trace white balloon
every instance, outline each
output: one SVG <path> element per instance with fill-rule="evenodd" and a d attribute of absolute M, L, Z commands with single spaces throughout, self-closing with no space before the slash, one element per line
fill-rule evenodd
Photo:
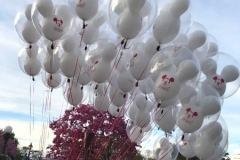
<path fill-rule="evenodd" d="M 136 82 L 135 80 L 130 73 L 130 71 L 128 70 L 124 70 L 126 71 L 122 71 L 118 76 L 118 86 L 120 90 L 126 93 L 127 92 L 131 91 L 134 87 Z"/>
<path fill-rule="evenodd" d="M 154 90 L 154 94 L 156 101 L 160 102 L 164 100 L 168 100 L 173 98 L 177 96 L 180 89 L 181 84 L 177 78 L 176 74 L 169 72 L 162 72 L 157 80 L 155 84 Z"/>
<path fill-rule="evenodd" d="M 119 33 L 123 38 L 127 39 L 131 39 L 137 36 L 139 33 L 142 27 L 142 20 L 140 14 L 136 13 L 132 13 L 126 9 L 120 14 L 120 15 L 117 22 L 117 29 Z"/>
<path fill-rule="evenodd" d="M 97 41 L 97 40 L 99 37 L 99 30 L 100 26 L 104 24 L 105 20 L 105 13 L 103 14 L 99 17 L 90 22 L 86 27 L 83 35 L 82 39 L 85 44 L 92 44 Z"/>
<path fill-rule="evenodd" d="M 23 24 L 22 29 L 22 35 L 25 41 L 30 44 L 35 43 L 39 40 L 41 36 L 35 28 L 32 22 L 33 21 L 27 21 Z"/>
<path fill-rule="evenodd" d="M 135 119 L 136 114 L 139 110 L 135 103 L 133 101 L 129 107 L 128 112 L 129 119 L 130 118 L 133 122 Z"/>
<path fill-rule="evenodd" d="M 24 69 L 27 74 L 31 76 L 35 76 L 35 75 L 39 74 L 40 70 L 41 70 L 41 66 L 40 62 L 37 57 L 39 48 L 37 44 L 32 44 L 30 49 L 28 43 L 26 46 L 26 51 L 28 56 L 25 61 L 24 64 Z"/>
<path fill-rule="evenodd" d="M 136 114 L 134 122 L 135 122 L 135 125 L 141 128 L 143 128 L 147 126 L 150 122 L 150 113 L 147 111 L 141 111 L 139 110 Z"/>
<path fill-rule="evenodd" d="M 180 141 L 183 142 L 178 145 L 180 153 L 185 157 L 187 158 L 191 158 L 195 156 L 194 150 L 192 144 L 194 144 L 194 143 L 196 139 L 196 135 L 194 134 L 184 134 L 184 140 Z"/>
<path fill-rule="evenodd" d="M 83 92 L 79 84 L 75 82 L 73 82 L 71 86 L 68 88 L 67 89 L 65 92 L 65 97 L 69 104 L 70 103 L 72 105 L 76 106 L 81 103 L 83 96 Z"/>
<path fill-rule="evenodd" d="M 171 157 L 172 149 L 172 148 L 169 142 L 168 138 L 161 138 L 159 144 L 160 142 L 160 149 L 161 149 L 159 154 L 158 156 L 158 160 L 172 160 L 172 155 Z"/>
<path fill-rule="evenodd" d="M 149 55 L 151 57 L 157 52 L 156 47 L 157 45 L 158 47 L 158 44 L 156 40 L 152 37 L 148 39 L 145 44 L 145 54 Z"/>
<path fill-rule="evenodd" d="M 61 83 L 62 79 L 60 74 L 58 73 L 56 74 L 48 74 L 46 78 L 47 85 L 51 88 L 55 88 L 59 86 Z"/>
<path fill-rule="evenodd" d="M 218 97 L 212 96 L 207 96 L 203 98 L 198 107 L 194 101 L 195 96 L 193 96 L 193 97 L 188 104 L 183 105 L 178 115 L 178 127 L 185 133 L 192 133 L 196 131 L 201 127 L 205 116 L 215 114 L 220 111 L 221 104 L 219 99 L 216 98 Z"/>
<path fill-rule="evenodd" d="M 109 63 L 115 58 L 117 54 L 117 49 L 116 51 L 114 43 L 110 43 L 112 42 L 108 43 L 107 43 L 102 46 L 102 55 L 101 53 L 103 61 L 107 62 L 108 63 Z"/>
<path fill-rule="evenodd" d="M 25 8 L 25 15 L 28 21 L 31 21 L 31 14 L 32 4 L 28 4 Z"/>
<path fill-rule="evenodd" d="M 110 89 L 109 94 L 109 98 L 112 103 L 116 106 L 119 107 L 123 105 L 127 102 L 128 96 L 129 95 L 123 92 L 118 88 L 114 86 L 111 86 Z"/>
<path fill-rule="evenodd" d="M 232 65 L 225 66 L 222 71 L 221 74 L 222 75 L 219 75 L 216 73 L 217 69 L 217 65 L 216 61 L 210 58 L 205 58 L 201 63 L 202 71 L 207 77 L 207 79 L 203 82 L 209 84 L 214 87 L 221 97 L 222 96 L 223 96 L 226 90 L 226 84 L 229 82 L 235 81 L 239 76 L 239 70 L 236 66 Z"/>
<path fill-rule="evenodd" d="M 79 18 L 81 18 L 83 21 L 87 21 L 91 19 L 97 14 L 98 10 L 98 0 L 80 0 L 82 1 L 76 0 L 75 3 L 75 11 Z"/>
<path fill-rule="evenodd" d="M 169 42 L 173 40 L 177 35 L 180 29 L 180 19 L 175 17 L 168 11 L 163 11 L 165 12 L 161 12 L 161 14 L 157 17 L 153 26 L 153 33 L 154 37 L 159 44 L 164 44 Z"/>
<path fill-rule="evenodd" d="M 58 72 L 59 71 L 60 63 L 60 57 L 59 59 L 58 54 L 54 54 L 54 50 L 56 49 L 53 50 L 50 48 L 51 46 L 50 42 L 48 45 L 47 54 L 44 60 L 43 64 L 45 71 L 51 74 L 54 74 Z"/>
<path fill-rule="evenodd" d="M 173 130 L 176 124 L 176 120 L 173 114 L 173 108 L 171 107 L 167 107 L 169 108 L 165 108 L 157 109 L 159 110 L 155 111 L 154 118 L 155 121 L 162 130 L 168 133 L 171 133 Z"/>
<path fill-rule="evenodd" d="M 53 2 L 50 0 L 37 0 L 35 1 L 37 9 L 42 16 L 46 18 L 52 15 L 53 11 Z"/>
<path fill-rule="evenodd" d="M 143 7 L 146 2 L 146 0 L 129 0 L 127 1 L 128 5 L 129 11 L 133 13 L 139 13 L 140 11 Z"/>
<path fill-rule="evenodd" d="M 106 81 L 109 77 L 111 73 L 111 65 L 108 63 L 107 63 L 100 59 L 100 60 L 95 61 L 91 69 L 91 74 L 90 72 L 91 78 L 92 80 L 98 83 L 102 83 Z"/>
<path fill-rule="evenodd" d="M 145 95 L 141 94 L 137 94 L 135 98 L 134 99 L 134 100 L 136 104 L 136 105 L 140 111 L 144 111 L 148 112 L 154 108 L 152 107 L 154 107 L 152 102 L 147 99 Z"/>
<path fill-rule="evenodd" d="M 60 61 L 60 67 L 61 71 L 65 76 L 70 78 L 71 77 L 75 76 L 79 71 L 76 70 L 80 69 L 79 66 L 80 64 L 81 66 L 81 56 L 79 55 L 77 55 L 77 53 L 66 52 L 61 56 Z"/>
<path fill-rule="evenodd" d="M 190 0 L 173 0 L 171 1 L 170 10 L 174 16 L 179 17 L 185 12 L 186 12 L 189 7 L 190 3 Z"/>
<path fill-rule="evenodd" d="M 141 142 L 142 139 L 144 135 L 143 134 L 141 131 L 141 128 L 136 126 L 134 126 L 130 131 L 129 138 L 131 141 L 132 142 L 137 142 L 135 143 Z"/>
<path fill-rule="evenodd" d="M 98 94 L 96 98 L 95 99 L 94 108 L 99 111 L 102 112 L 107 111 L 109 107 L 110 103 L 109 105 L 109 100 L 107 96 Z"/>
<path fill-rule="evenodd" d="M 55 41 L 60 39 L 64 34 L 64 25 L 62 24 L 66 23 L 62 20 L 62 18 L 56 15 L 53 15 L 44 19 L 43 20 L 41 25 L 42 27 L 42 31 L 44 36 L 51 41 Z"/>
<path fill-rule="evenodd" d="M 198 139 L 197 137 L 194 147 L 194 151 L 197 157 L 201 159 L 206 159 L 210 157 L 214 154 L 215 148 L 215 146 L 214 141 L 219 134 L 219 133 L 221 134 L 222 129 L 220 124 L 217 121 L 213 126 L 204 132 L 202 134 Z"/>
<path fill-rule="evenodd" d="M 200 30 L 198 30 L 190 34 L 188 38 L 188 42 L 187 47 L 191 50 L 193 51 L 194 50 L 200 47 L 206 42 L 207 38 L 207 37 L 206 33 Z"/>
<path fill-rule="evenodd" d="M 110 104 L 109 108 L 108 109 L 109 113 L 113 116 L 117 117 L 121 115 L 120 113 L 121 111 L 121 106 L 120 108 L 114 105 L 115 104 Z"/>
<path fill-rule="evenodd" d="M 76 47 L 77 47 L 77 42 L 76 44 L 77 40 L 75 36 L 69 36 L 62 41 L 62 46 L 64 50 L 64 51 L 69 52 L 73 52 Z"/>
<path fill-rule="evenodd" d="M 137 80 L 142 80 L 146 78 L 148 65 L 151 59 L 151 57 L 150 56 L 145 54 L 141 54 L 135 53 L 131 59 L 130 64 L 130 70 L 133 77 Z"/>

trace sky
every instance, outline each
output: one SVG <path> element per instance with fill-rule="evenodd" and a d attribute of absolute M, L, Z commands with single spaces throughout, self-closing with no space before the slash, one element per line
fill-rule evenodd
<path fill-rule="evenodd" d="M 18 36 L 14 27 L 14 19 L 18 10 L 19 10 L 27 4 L 34 2 L 30 0 L 10 0 L 6 1 L 0 0 L 1 7 L 0 14 L 0 78 L 0 128 L 10 125 L 12 128 L 22 147 L 28 145 L 33 142 L 34 149 L 39 149 L 39 139 L 41 134 L 42 110 L 43 100 L 46 99 L 48 93 L 41 79 L 41 75 L 36 76 L 34 84 L 28 76 L 21 71 L 18 62 L 18 52 L 23 44 L 24 44 Z M 239 19 L 240 15 L 240 0 L 213 0 L 209 1 L 205 0 L 199 1 L 191 0 L 190 12 L 192 17 L 192 21 L 195 21 L 201 23 L 211 35 L 217 39 L 220 53 L 221 52 L 227 53 L 234 57 L 240 63 L 240 44 L 240 23 Z M 222 108 L 222 116 L 225 120 L 227 124 L 229 132 L 229 150 L 230 154 L 235 154 L 240 153 L 240 130 L 239 126 L 240 122 L 240 107 L 239 105 L 240 91 L 237 91 L 236 94 L 224 100 L 224 104 Z M 68 106 L 63 97 L 61 89 L 53 90 L 52 96 L 51 113 L 51 119 L 55 119 L 62 114 L 64 109 Z M 31 105 L 34 110 L 34 130 L 33 127 L 30 135 L 30 117 L 29 113 L 30 103 L 30 96 L 31 98 Z M 151 139 L 142 144 L 147 149 L 151 149 L 151 145 L 159 135 L 157 132 L 153 132 Z M 50 132 L 47 144 L 51 144 L 54 135 Z M 32 90 L 34 85 L 34 91 L 30 91 L 30 86 Z"/>

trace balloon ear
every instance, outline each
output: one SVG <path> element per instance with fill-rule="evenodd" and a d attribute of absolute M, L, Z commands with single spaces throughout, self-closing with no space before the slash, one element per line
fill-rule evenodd
<path fill-rule="evenodd" d="M 201 63 L 201 69 L 204 74 L 208 77 L 216 74 L 217 69 L 217 65 L 216 61 L 211 58 L 208 58 L 204 59 Z"/>
<path fill-rule="evenodd" d="M 31 21 L 31 12 L 32 4 L 30 4 L 26 6 L 25 11 L 25 15 L 28 21 Z"/>
<path fill-rule="evenodd" d="M 205 133 L 209 138 L 209 139 L 213 140 L 217 138 L 216 137 L 220 136 L 220 135 L 222 132 L 222 127 L 220 123 L 218 122 L 217 122 L 212 125 L 214 126 L 211 126 L 207 131 L 206 129 Z"/>
<path fill-rule="evenodd" d="M 177 74 L 178 80 L 182 83 L 186 82 L 186 81 L 194 78 L 199 72 L 199 70 L 197 66 L 194 61 L 190 60 L 186 60 L 182 61 L 178 67 Z"/>
<path fill-rule="evenodd" d="M 202 112 L 204 116 L 211 115 L 215 114 L 220 111 L 221 105 L 220 101 L 217 97 L 213 96 L 207 96 L 203 98 L 201 103 L 200 105 Z"/>
<path fill-rule="evenodd" d="M 200 47 L 205 43 L 207 38 L 206 33 L 200 30 L 198 30 L 190 34 L 188 42 L 188 48 L 193 51 L 194 50 Z"/>
<path fill-rule="evenodd" d="M 191 101 L 190 100 L 192 97 L 197 95 L 197 93 L 195 89 L 189 86 L 185 86 L 187 87 L 182 87 L 178 95 L 180 101 L 182 105 L 187 104 Z"/>
<path fill-rule="evenodd" d="M 236 80 L 239 76 L 239 70 L 236 66 L 232 65 L 227 65 L 229 66 L 225 66 L 222 71 L 221 74 L 222 77 L 223 75 L 225 82 L 231 82 Z"/>
<path fill-rule="evenodd" d="M 93 20 L 93 25 L 99 27 L 104 24 L 104 23 L 106 19 L 106 17 L 104 16 L 106 16 L 104 12 L 102 11 L 100 11 L 99 15 L 102 15 Z M 102 14 L 102 12 L 103 12 L 103 13 Z"/>
<path fill-rule="evenodd" d="M 53 4 L 54 3 L 50 0 L 37 0 L 36 2 L 36 6 L 39 12 L 42 16 L 46 18 L 51 16 L 53 12 L 53 7 L 54 9 Z"/>

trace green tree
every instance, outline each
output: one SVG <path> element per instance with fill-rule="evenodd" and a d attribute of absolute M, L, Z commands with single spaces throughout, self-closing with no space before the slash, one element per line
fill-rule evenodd
<path fill-rule="evenodd" d="M 139 151 L 138 152 L 134 158 L 134 160 L 144 160 L 144 158 Z"/>

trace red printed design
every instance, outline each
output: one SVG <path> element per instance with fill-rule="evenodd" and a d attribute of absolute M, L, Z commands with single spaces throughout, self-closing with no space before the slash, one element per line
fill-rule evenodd
<path fill-rule="evenodd" d="M 130 67 L 133 67 L 134 65 L 134 57 L 135 59 L 138 55 L 136 52 L 131 59 L 130 62 Z"/>
<path fill-rule="evenodd" d="M 216 76 L 214 76 L 213 79 L 215 81 L 215 85 L 217 86 L 221 86 L 219 85 L 224 84 L 224 82 L 225 82 L 223 78 L 220 78 Z"/>
<path fill-rule="evenodd" d="M 97 60 L 90 66 L 88 66 L 87 71 L 87 73 L 95 72 L 96 68 L 97 63 L 98 65 L 98 60 Z"/>
<path fill-rule="evenodd" d="M 165 91 L 169 91 L 170 89 L 171 82 L 172 83 L 175 81 L 173 77 L 168 77 L 167 75 L 163 75 L 162 78 L 162 82 L 158 85 L 158 89 L 159 88 Z"/>
<path fill-rule="evenodd" d="M 77 4 L 76 3 L 76 7 L 83 8 L 84 8 L 86 3 L 84 2 L 81 1 L 83 0 L 79 0 Z"/>
<path fill-rule="evenodd" d="M 182 45 L 178 46 L 177 45 L 174 49 L 174 53 L 172 55 L 173 57 L 177 57 L 179 55 L 179 51 L 182 47 Z"/>
<path fill-rule="evenodd" d="M 198 116 L 198 113 L 193 111 L 192 110 L 191 108 L 187 108 L 186 111 L 186 115 L 181 119 L 184 120 L 186 123 L 191 124 L 193 122 L 193 118 Z"/>
<path fill-rule="evenodd" d="M 59 19 L 55 17 L 54 19 L 53 17 L 53 20 L 56 24 L 57 26 L 54 27 L 54 30 L 58 32 L 62 32 L 63 31 L 62 27 L 63 23 L 63 20 Z"/>

